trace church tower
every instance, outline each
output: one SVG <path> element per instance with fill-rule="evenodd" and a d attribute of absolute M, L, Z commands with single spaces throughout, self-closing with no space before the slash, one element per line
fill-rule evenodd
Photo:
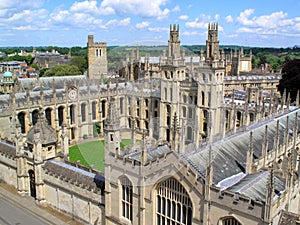
<path fill-rule="evenodd" d="M 170 39 L 168 41 L 168 58 L 175 59 L 179 58 L 180 56 L 180 48 L 179 31 L 179 25 L 177 25 L 173 24 L 175 25 L 170 25 Z"/>
<path fill-rule="evenodd" d="M 106 43 L 104 42 L 94 42 L 94 36 L 92 35 L 88 35 L 87 52 L 88 50 L 88 75 L 89 79 L 92 79 L 99 80 L 105 76 L 107 75 L 107 62 Z"/>
<path fill-rule="evenodd" d="M 206 61 L 210 63 L 210 65 L 213 60 L 218 60 L 220 56 L 219 49 L 218 30 L 218 24 L 216 23 L 209 23 L 208 26 L 208 38 L 206 42 Z"/>

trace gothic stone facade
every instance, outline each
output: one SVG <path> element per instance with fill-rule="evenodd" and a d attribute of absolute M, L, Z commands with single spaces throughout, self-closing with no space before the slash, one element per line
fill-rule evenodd
<path fill-rule="evenodd" d="M 34 196 L 38 204 L 48 204 L 52 207 L 70 214 L 86 223 L 97 224 L 266 224 L 279 222 L 283 210 L 299 214 L 299 182 L 298 178 L 299 122 L 298 109 L 291 108 L 288 102 L 277 103 L 273 100 L 267 105 L 260 99 L 256 105 L 251 104 L 247 94 L 243 105 L 233 101 L 226 103 L 223 98 L 224 90 L 223 82 L 226 71 L 226 65 L 219 52 L 218 29 L 217 24 L 210 24 L 208 28 L 207 53 L 198 57 L 186 57 L 180 46 L 179 27 L 175 25 L 170 26 L 170 37 L 168 43 L 168 54 L 159 58 L 139 57 L 137 52 L 136 57 L 126 61 L 120 73 L 127 82 L 102 84 L 94 82 L 82 76 L 64 78 L 28 80 L 20 81 L 19 87 L 22 91 L 1 97 L 1 136 L 5 141 L 1 142 L 0 153 L 1 179 L 17 188 L 20 194 Z M 96 121 L 100 123 L 100 133 L 105 139 L 105 174 L 68 162 L 68 145 L 93 136 L 93 126 Z M 133 143 L 128 149 L 121 149 L 120 141 L 124 133 L 130 133 Z M 40 90 L 31 91 L 32 81 L 39 83 Z M 138 134 L 142 136 L 142 144 L 134 143 Z M 93 68 L 98 63 L 89 64 L 91 71 L 99 67 Z M 93 45 L 93 39 L 89 37 L 89 45 Z M 95 49 L 88 55 L 93 57 Z M 105 53 L 98 50 L 99 56 Z"/>

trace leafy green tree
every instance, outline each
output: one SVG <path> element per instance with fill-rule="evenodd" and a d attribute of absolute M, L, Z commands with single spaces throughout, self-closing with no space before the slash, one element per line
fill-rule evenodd
<path fill-rule="evenodd" d="M 294 101 L 296 100 L 297 93 L 300 89 L 300 59 L 293 59 L 295 60 L 291 60 L 284 64 L 283 68 L 282 69 L 282 78 L 279 82 L 278 89 L 280 92 L 282 96 L 284 92 L 285 89 L 287 93 L 290 93 L 291 100 Z"/>
<path fill-rule="evenodd" d="M 37 64 L 31 64 L 32 67 L 36 70 L 40 69 L 39 68 Z"/>
<path fill-rule="evenodd" d="M 77 66 L 73 65 L 64 64 L 60 64 L 51 68 L 46 71 L 45 70 L 44 76 L 49 76 L 47 77 L 54 76 L 64 76 L 73 75 L 77 75 L 81 74 L 81 72 Z"/>
<path fill-rule="evenodd" d="M 82 75 L 85 71 L 86 71 L 88 66 L 87 65 L 87 59 L 83 56 L 73 56 L 71 59 L 71 65 L 77 66 L 81 72 Z"/>
<path fill-rule="evenodd" d="M 45 73 L 48 69 L 49 68 L 42 68 L 39 72 L 39 77 L 43 77 Z"/>

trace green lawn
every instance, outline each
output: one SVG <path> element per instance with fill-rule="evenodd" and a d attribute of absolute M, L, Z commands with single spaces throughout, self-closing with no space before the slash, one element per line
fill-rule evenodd
<path fill-rule="evenodd" d="M 70 159 L 72 162 L 76 162 L 79 160 L 82 165 L 88 166 L 93 165 L 95 169 L 99 170 L 104 172 L 104 140 L 96 140 L 98 141 L 93 141 L 73 146 L 69 148 L 69 155 Z M 131 144 L 131 140 L 129 139 L 123 139 L 121 143 L 121 148 Z"/>

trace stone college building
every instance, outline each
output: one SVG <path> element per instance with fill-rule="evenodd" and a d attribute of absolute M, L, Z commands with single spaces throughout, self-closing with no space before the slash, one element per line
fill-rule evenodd
<path fill-rule="evenodd" d="M 38 204 L 49 206 L 87 224 L 126 225 L 240 225 L 296 224 L 300 210 L 299 179 L 300 110 L 298 106 L 299 100 L 292 106 L 288 98 L 279 102 L 275 87 L 269 85 L 269 95 L 264 94 L 264 81 L 273 82 L 266 75 L 253 83 L 248 76 L 247 85 L 239 79 L 231 79 L 226 87 L 226 76 L 237 77 L 251 70 L 251 53 L 246 57 L 242 51 L 228 57 L 219 49 L 218 24 L 211 22 L 208 26 L 208 37 L 206 43 L 206 51 L 201 50 L 198 56 L 188 56 L 180 44 L 178 25 L 171 25 L 167 49 L 160 57 L 140 56 L 138 49 L 121 62 L 118 79 L 110 79 L 105 85 L 102 78 L 108 75 L 106 43 L 94 42 L 93 36 L 88 35 L 88 75 L 52 78 L 20 79 L 16 82 L 11 94 L 0 95 L 0 135 L 0 179 L 16 188 L 21 196 L 32 196 Z M 99 123 L 99 138 L 104 138 L 104 171 L 97 171 L 92 167 L 88 168 L 69 160 L 69 146 L 83 141 L 94 136 L 93 125 Z M 243 100 L 237 99 L 234 90 L 230 98 L 224 99 L 225 92 L 230 93 L 229 86 L 236 90 L 245 84 Z M 121 146 L 121 139 L 129 136 L 132 144 L 126 147 Z"/>

